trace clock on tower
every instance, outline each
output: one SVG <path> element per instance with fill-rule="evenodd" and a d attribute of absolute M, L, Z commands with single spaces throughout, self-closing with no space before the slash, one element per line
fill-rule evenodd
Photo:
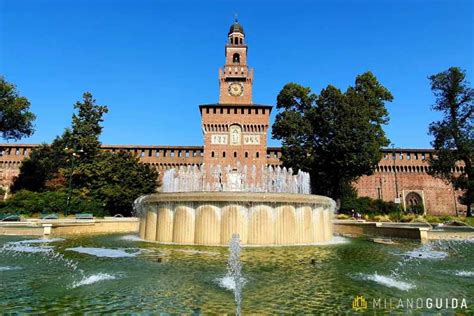
<path fill-rule="evenodd" d="M 248 48 L 245 42 L 245 35 L 243 27 L 236 20 L 231 26 L 228 35 L 228 41 L 225 47 L 225 55 L 226 59 L 224 67 L 219 70 L 220 94 L 219 103 L 221 104 L 252 105 L 252 91 L 253 69 L 249 69 L 247 62 L 247 54 Z"/>
<path fill-rule="evenodd" d="M 246 170 L 252 179 L 246 181 L 255 181 L 262 178 L 262 171 L 267 164 L 267 136 L 272 106 L 252 103 L 253 70 L 247 66 L 247 46 L 245 42 L 244 28 L 236 21 L 231 25 L 228 35 L 228 40 L 225 46 L 225 64 L 219 71 L 219 86 L 220 90 L 219 103 L 200 105 L 200 109 L 204 142 L 203 165 L 206 171 L 204 184 L 214 185 L 218 181 L 224 188 L 234 190 L 242 184 Z M 229 177 L 219 177 L 219 168 L 224 168 L 229 171 Z"/>

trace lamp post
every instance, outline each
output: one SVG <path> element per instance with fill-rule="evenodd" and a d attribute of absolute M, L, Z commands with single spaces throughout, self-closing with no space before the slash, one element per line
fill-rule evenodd
<path fill-rule="evenodd" d="M 71 170 L 69 178 L 68 192 L 66 208 L 65 216 L 67 217 L 71 210 L 71 203 L 72 189 L 72 178 L 75 166 L 75 157 L 79 155 L 78 154 L 83 152 L 83 149 L 77 150 L 75 148 L 71 149 L 67 147 L 65 149 L 66 153 L 71 154 Z"/>

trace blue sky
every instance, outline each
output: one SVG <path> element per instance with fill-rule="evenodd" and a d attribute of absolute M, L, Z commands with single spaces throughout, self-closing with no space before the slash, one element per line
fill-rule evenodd
<path fill-rule="evenodd" d="M 102 142 L 108 144 L 177 145 L 202 145 L 202 137 L 198 104 L 218 102 L 218 68 L 224 64 L 224 44 L 235 13 L 244 27 L 249 48 L 249 63 L 255 70 L 253 99 L 255 103 L 275 104 L 277 95 L 286 82 L 295 82 L 311 87 L 316 93 L 330 83 L 344 90 L 353 83 L 356 75 L 371 70 L 394 95 L 394 102 L 387 104 L 391 120 L 384 130 L 397 147 L 429 147 L 431 138 L 427 134 L 428 124 L 439 116 L 429 110 L 434 100 L 426 77 L 455 65 L 466 69 L 471 82 L 474 74 L 474 1 L 447 0 L 443 1 L 420 0 L 284 1 L 225 1 L 89 0 L 62 1 L 30 0 L 0 0 L 0 73 L 17 86 L 22 95 L 28 97 L 37 116 L 35 134 L 18 142 L 27 143 L 49 142 L 69 125 L 75 101 L 79 100 L 84 91 L 91 91 L 99 103 L 110 107 L 105 119 Z M 279 145 L 277 141 L 269 140 L 270 147 Z"/>

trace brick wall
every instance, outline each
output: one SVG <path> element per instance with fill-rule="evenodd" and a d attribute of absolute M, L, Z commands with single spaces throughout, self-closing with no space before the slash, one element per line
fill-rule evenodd
<path fill-rule="evenodd" d="M 413 191 L 422 198 L 424 206 L 428 214 L 452 214 L 465 212 L 465 206 L 459 204 L 456 197 L 462 192 L 455 192 L 450 184 L 445 183 L 441 180 L 428 175 L 429 165 L 427 160 L 433 151 L 429 149 L 391 149 L 383 151 L 384 155 L 373 175 L 361 177 L 355 185 L 360 196 L 367 196 L 373 198 L 381 198 L 386 201 L 395 201 L 397 190 L 401 203 L 406 204 L 406 197 Z M 104 150 L 114 151 L 125 150 L 140 158 L 142 162 L 155 166 L 162 176 L 164 170 L 190 165 L 201 165 L 208 156 L 209 163 L 213 161 L 210 153 L 214 150 L 216 154 L 223 155 L 219 147 L 211 146 L 205 151 L 203 146 L 145 146 L 123 145 L 102 145 Z M 236 161 L 233 157 L 233 151 L 227 153 L 226 159 L 216 157 L 216 162 L 232 165 L 239 161 L 243 164 L 260 164 L 276 166 L 281 164 L 281 149 L 277 147 L 266 147 L 266 138 L 262 134 L 263 145 L 256 147 L 250 146 L 239 146 L 235 149 L 239 155 Z M 18 174 L 21 163 L 37 145 L 31 144 L 0 144 L 0 185 L 7 189 Z M 245 118 L 247 124 L 253 123 L 257 125 L 267 120 L 268 112 L 260 118 L 255 114 Z M 225 124 L 225 120 L 214 120 L 210 117 L 205 121 L 211 124 L 218 123 Z M 456 171 L 463 171 L 463 166 L 458 165 Z M 257 151 L 261 152 L 258 159 L 254 157 Z M 245 151 L 249 152 L 249 158 L 245 158 Z M 244 112 L 244 116 L 249 115 Z"/>

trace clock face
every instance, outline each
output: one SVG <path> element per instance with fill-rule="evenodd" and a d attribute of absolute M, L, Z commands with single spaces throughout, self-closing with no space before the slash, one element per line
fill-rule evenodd
<path fill-rule="evenodd" d="M 231 83 L 228 88 L 228 91 L 230 95 L 235 96 L 239 96 L 243 95 L 243 84 L 241 83 Z"/>

